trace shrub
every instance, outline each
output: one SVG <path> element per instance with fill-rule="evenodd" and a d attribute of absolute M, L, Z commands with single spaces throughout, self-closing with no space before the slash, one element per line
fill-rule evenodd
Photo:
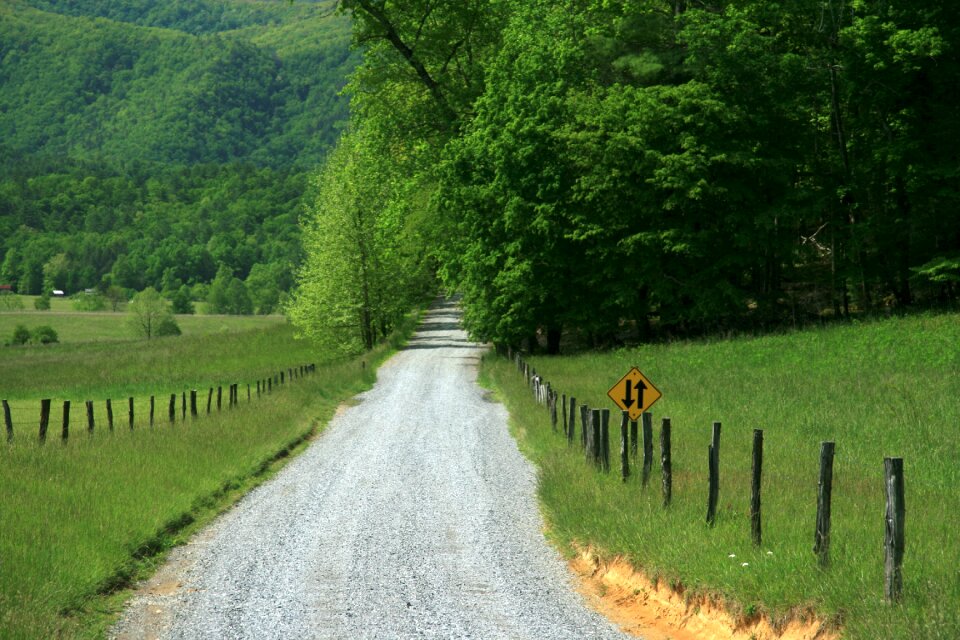
<path fill-rule="evenodd" d="M 72 305 L 75 310 L 80 311 L 101 311 L 106 309 L 106 301 L 104 297 L 98 293 L 89 294 L 87 293 L 78 293 L 72 297 Z"/>
<path fill-rule="evenodd" d="M 45 326 L 39 326 L 34 329 L 32 336 L 32 342 L 40 344 L 44 344 L 59 343 L 58 335 L 52 327 L 44 325 Z"/>
<path fill-rule="evenodd" d="M 10 344 L 15 345 L 22 345 L 28 343 L 31 338 L 31 333 L 25 325 L 20 324 L 15 327 Z"/>
<path fill-rule="evenodd" d="M 50 310 L 50 298 L 48 294 L 44 294 L 37 298 L 34 302 L 34 306 L 36 310 Z"/>
<path fill-rule="evenodd" d="M 23 309 L 23 303 L 19 295 L 8 292 L 0 293 L 0 310 L 7 311 L 14 311 Z"/>
<path fill-rule="evenodd" d="M 167 316 L 162 317 L 157 324 L 153 334 L 155 336 L 161 337 L 166 336 L 179 336 L 182 332 L 172 314 Z"/>

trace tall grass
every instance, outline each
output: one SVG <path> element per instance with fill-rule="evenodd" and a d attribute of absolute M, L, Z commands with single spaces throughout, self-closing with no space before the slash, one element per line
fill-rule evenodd
<path fill-rule="evenodd" d="M 842 625 L 848 638 L 960 638 L 960 464 L 960 316 L 943 314 L 751 339 L 649 346 L 603 354 L 528 359 L 554 388 L 592 406 L 615 410 L 610 440 L 619 440 L 619 414 L 605 393 L 634 364 L 665 394 L 655 408 L 655 433 L 661 416 L 672 416 L 674 504 L 662 509 L 659 472 L 643 490 L 636 475 L 623 485 L 615 472 L 599 475 L 584 463 L 582 454 L 549 429 L 545 413 L 535 408 L 512 363 L 488 358 L 483 373 L 507 400 L 522 447 L 540 468 L 540 493 L 553 534 L 563 546 L 576 542 L 594 545 L 611 554 L 622 554 L 651 574 L 699 591 L 720 594 L 749 612 L 764 611 L 781 620 L 790 610 L 810 608 Z M 907 522 L 904 603 L 893 607 L 883 603 L 884 455 L 905 458 Z M 836 440 L 831 567 L 820 570 L 812 553 L 820 441 Z M 763 496 L 763 546 L 755 549 L 750 540 L 749 505 L 752 429 L 765 429 Z M 715 527 L 706 527 L 707 452 L 713 420 L 722 421 L 720 506 Z"/>
<path fill-rule="evenodd" d="M 5 638 L 98 637 L 110 619 L 97 612 L 113 605 L 104 596 L 125 585 L 142 565 L 142 561 L 169 547 L 195 518 L 207 519 L 276 460 L 330 418 L 339 403 L 371 385 L 375 368 L 412 328 L 412 320 L 392 343 L 363 358 L 318 366 L 317 373 L 276 389 L 264 399 L 248 402 L 244 393 L 237 408 L 199 417 L 170 425 L 163 419 L 153 428 L 125 429 L 125 404 L 120 407 L 117 430 L 111 433 L 100 427 L 91 437 L 81 431 L 64 445 L 54 439 L 41 447 L 34 438 L 18 438 L 10 445 L 0 445 L 0 634 Z M 304 346 L 293 342 L 281 356 L 244 349 L 247 361 L 218 351 L 181 352 L 180 367 L 222 371 L 229 368 L 254 370 L 277 357 L 288 359 Z M 282 340 L 269 336 L 249 336 L 234 347 L 262 339 L 276 347 Z M 166 370 L 153 371 L 153 384 L 168 374 Z M 204 362 L 209 352 L 211 360 L 223 355 L 223 361 L 212 364 Z"/>

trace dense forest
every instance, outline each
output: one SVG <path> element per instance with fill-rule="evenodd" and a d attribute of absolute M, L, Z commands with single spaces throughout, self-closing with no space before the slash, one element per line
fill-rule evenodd
<path fill-rule="evenodd" d="M 362 346 L 388 327 L 404 304 L 422 293 L 433 273 L 464 295 L 465 319 L 474 337 L 504 344 L 542 345 L 554 353 L 564 344 L 599 345 L 728 329 L 754 329 L 955 302 L 960 291 L 960 115 L 954 85 L 960 71 L 960 16 L 946 0 L 714 0 L 469 0 L 443 4 L 428 0 L 342 0 L 365 58 L 347 85 L 351 100 L 350 126 L 315 184 L 318 194 L 305 228 L 306 259 L 293 316 L 307 332 Z"/>
<path fill-rule="evenodd" d="M 320 164 L 336 141 L 347 117 L 347 100 L 338 95 L 359 57 L 350 47 L 349 17 L 335 14 L 331 2 L 188 0 L 157 2 L 145 0 L 17 0 L 0 4 L 0 283 L 35 295 L 52 287 L 74 292 L 88 288 L 118 286 L 132 292 L 151 286 L 169 293 L 186 285 L 194 297 L 201 300 L 223 266 L 264 302 L 255 306 L 265 313 L 276 310 L 276 298 L 290 287 L 300 255 L 298 220 L 309 175 Z"/>

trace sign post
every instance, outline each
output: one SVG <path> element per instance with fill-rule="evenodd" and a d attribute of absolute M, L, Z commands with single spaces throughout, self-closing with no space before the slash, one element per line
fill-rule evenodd
<path fill-rule="evenodd" d="M 627 411 L 631 420 L 638 420 L 644 412 L 648 410 L 654 403 L 662 397 L 661 392 L 634 366 L 633 368 L 608 391 L 608 395 L 622 411 Z"/>

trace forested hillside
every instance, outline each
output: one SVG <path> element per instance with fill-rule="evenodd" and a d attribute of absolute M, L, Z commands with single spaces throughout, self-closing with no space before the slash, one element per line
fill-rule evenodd
<path fill-rule="evenodd" d="M 346 99 L 338 96 L 358 57 L 351 50 L 348 17 L 333 14 L 331 2 L 238 2 L 222 0 L 180 0 L 172 2 L 75 0 L 68 2 L 14 0 L 0 6 L 0 247 L 3 265 L 0 280 L 24 293 L 40 293 L 45 283 L 70 291 L 113 284 L 133 290 L 210 283 L 222 264 L 243 281 L 254 272 L 274 274 L 279 289 L 288 288 L 299 256 L 299 232 L 296 225 L 307 178 L 338 138 L 346 113 Z"/>
<path fill-rule="evenodd" d="M 343 0 L 353 13 L 355 40 L 368 44 L 363 63 L 348 89 L 353 96 L 350 133 L 327 164 L 306 239 L 309 256 L 303 275 L 298 323 L 317 335 L 344 333 L 345 317 L 355 318 L 347 333 L 367 335 L 394 315 L 398 291 L 418 291 L 426 262 L 464 296 L 466 322 L 475 337 L 507 344 L 543 344 L 555 352 L 563 339 L 594 345 L 731 328 L 766 328 L 812 320 L 957 302 L 960 278 L 960 118 L 954 90 L 960 67 L 960 17 L 945 0 L 792 0 L 776 3 L 747 0 L 688 1 L 470 0 L 440 5 L 426 0 Z M 356 221 L 354 237 L 330 243 L 319 229 L 332 217 Z M 345 260 L 368 276 L 360 287 L 336 285 Z M 330 312 L 322 318 L 305 311 L 322 300 Z M 401 246 L 384 228 L 405 230 Z M 381 260 L 391 265 L 390 278 L 379 277 Z"/>

